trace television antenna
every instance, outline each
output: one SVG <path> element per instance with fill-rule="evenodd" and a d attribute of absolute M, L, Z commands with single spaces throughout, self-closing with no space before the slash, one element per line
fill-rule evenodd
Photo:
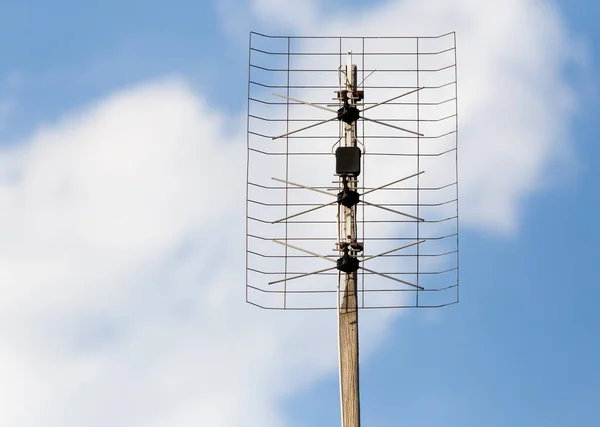
<path fill-rule="evenodd" d="M 433 308 L 458 303 L 458 206 L 456 53 L 454 32 L 435 37 L 306 37 L 272 36 L 251 32 L 249 53 L 246 269 L 246 301 L 262 308 L 292 310 L 337 309 L 342 427 L 360 427 L 358 309 L 426 307 Z M 330 178 L 332 157 L 335 165 L 334 182 Z"/>

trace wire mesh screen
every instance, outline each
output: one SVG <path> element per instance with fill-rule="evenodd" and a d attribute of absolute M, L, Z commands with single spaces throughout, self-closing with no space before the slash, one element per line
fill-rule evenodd
<path fill-rule="evenodd" d="M 247 175 L 246 296 L 248 302 L 263 308 L 282 309 L 332 309 L 337 307 L 339 272 L 331 267 L 338 257 L 339 228 L 337 224 L 338 204 L 335 197 L 341 188 L 334 154 L 343 136 L 343 123 L 332 114 L 339 106 L 339 92 L 346 76 L 343 71 L 349 55 L 356 66 L 356 82 L 360 100 L 356 105 L 361 113 L 356 125 L 358 145 L 362 153 L 357 189 L 361 196 L 356 209 L 357 237 L 364 250 L 359 259 L 368 270 L 359 269 L 357 279 L 358 304 L 360 308 L 439 307 L 458 302 L 458 210 L 456 50 L 454 33 L 433 37 L 301 37 L 273 36 L 250 33 L 247 135 L 248 162 Z"/>

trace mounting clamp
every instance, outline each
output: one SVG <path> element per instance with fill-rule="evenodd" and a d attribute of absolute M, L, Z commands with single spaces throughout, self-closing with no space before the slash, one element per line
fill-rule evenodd
<path fill-rule="evenodd" d="M 343 189 L 337 195 L 337 203 L 342 205 L 347 208 L 351 208 L 357 204 L 360 200 L 359 193 L 353 190 L 348 187 L 347 177 L 343 175 Z"/>
<path fill-rule="evenodd" d="M 336 263 L 337 269 L 345 273 L 353 273 L 357 271 L 359 267 L 359 259 L 349 254 L 349 244 L 345 243 L 343 246 L 343 253 L 342 257 L 337 259 Z"/>

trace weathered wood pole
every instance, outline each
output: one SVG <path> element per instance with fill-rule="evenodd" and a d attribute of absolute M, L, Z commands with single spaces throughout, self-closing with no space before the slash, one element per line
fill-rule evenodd
<path fill-rule="evenodd" d="M 341 398 L 343 427 L 360 427 L 359 374 L 358 312 L 357 287 L 357 272 L 344 273 L 344 281 L 343 294 L 339 314 L 339 334 L 341 389 Z M 342 240 L 348 243 L 356 242 L 357 233 L 356 220 L 356 205 L 349 207 L 343 206 L 343 230 L 344 234 Z M 356 88 L 356 66 L 352 64 L 351 53 L 349 52 L 347 57 L 346 74 L 346 89 L 348 93 L 350 105 L 354 105 L 355 101 L 352 96 Z M 344 137 L 344 146 L 356 146 L 356 120 L 352 124 L 344 123 Z M 348 177 L 348 185 L 351 190 L 356 190 L 357 177 Z"/>

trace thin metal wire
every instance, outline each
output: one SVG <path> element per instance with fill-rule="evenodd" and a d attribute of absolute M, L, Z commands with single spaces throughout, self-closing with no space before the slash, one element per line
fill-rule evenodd
<path fill-rule="evenodd" d="M 457 249 L 452 251 L 437 253 L 421 253 L 417 256 L 424 258 L 425 257 L 440 257 L 455 254 L 457 253 Z M 249 250 L 248 253 L 259 257 L 276 259 L 277 258 L 282 258 L 286 255 L 272 255 L 260 253 L 255 251 Z M 380 258 L 393 257 L 416 257 L 416 254 L 388 254 L 384 255 L 381 255 Z M 288 258 L 313 258 L 312 256 L 306 255 L 288 255 Z M 333 255 L 324 255 L 333 259 L 338 257 Z M 366 258 L 371 255 L 365 254 Z"/>
<path fill-rule="evenodd" d="M 335 289 L 329 289 L 325 290 L 289 290 L 285 292 L 292 294 L 310 294 L 314 293 L 323 294 L 329 294 L 337 292 Z M 415 292 L 411 289 L 385 289 L 368 289 L 363 292 L 370 293 L 380 293 L 393 292 L 398 293 Z M 420 292 L 431 292 L 429 293 L 438 292 L 443 292 L 449 290 L 455 289 L 457 287 L 457 283 L 436 289 L 429 289 Z M 252 285 L 247 286 L 259 292 L 263 293 L 276 294 L 280 294 L 284 292 L 281 290 L 275 290 L 259 288 Z M 370 307 L 373 308 L 378 308 L 376 307 Z M 369 308 L 368 306 L 364 308 Z"/>
<path fill-rule="evenodd" d="M 414 237 L 364 237 L 364 241 L 415 241 Z M 288 240 L 295 241 L 331 241 L 331 237 L 319 237 L 303 236 L 301 237 L 288 237 Z M 273 236 L 267 237 L 250 234 L 247 235 L 253 238 L 271 242 L 277 240 L 284 240 L 286 236 L 282 237 Z M 421 236 L 421 238 L 429 241 L 442 240 L 447 239 L 452 237 L 456 237 L 457 233 L 447 234 L 449 235 L 439 236 L 431 236 L 425 237 Z"/>
<path fill-rule="evenodd" d="M 272 35 L 268 35 L 261 33 L 251 31 L 251 35 L 252 34 L 266 38 L 273 39 L 289 38 L 296 39 L 310 39 L 317 40 L 332 39 L 336 40 L 353 39 L 377 39 L 400 40 L 404 39 L 404 40 L 417 38 L 424 39 L 439 39 L 445 37 L 451 36 L 455 34 L 455 32 L 451 32 L 445 33 L 441 35 L 435 36 L 421 36 L 417 37 L 413 36 L 302 36 Z"/>
<path fill-rule="evenodd" d="M 422 188 L 414 187 L 390 187 L 381 189 L 380 191 L 393 191 L 397 190 L 410 191 L 414 191 L 418 189 L 422 191 L 437 191 L 442 190 L 449 187 L 457 185 L 457 181 L 445 185 L 437 187 L 420 187 Z M 261 188 L 271 190 L 276 190 L 285 189 L 285 187 L 277 186 L 272 186 L 262 185 L 257 183 L 249 182 L 248 184 L 251 186 L 255 186 Z M 314 186 L 311 188 L 320 189 L 327 189 L 331 187 L 324 187 Z M 365 187 L 366 190 L 370 190 L 375 187 Z M 289 189 L 294 189 L 293 187 Z"/>
<path fill-rule="evenodd" d="M 340 52 L 293 52 L 288 55 L 294 56 L 338 56 Z M 269 55 L 287 55 L 289 53 L 281 52 L 272 52 L 261 50 L 256 48 L 252 48 L 249 50 Z M 396 52 L 392 53 L 384 53 L 390 56 L 394 55 L 403 56 L 409 56 L 418 55 L 418 53 L 400 52 Z M 435 52 L 424 52 L 420 55 L 436 55 L 454 50 L 454 48 L 447 49 Z M 363 56 L 381 56 L 382 53 L 375 52 L 364 52 L 364 51 L 360 54 Z M 364 37 L 360 37 L 362 38 L 364 43 Z M 289 39 L 290 37 L 286 37 Z"/>
<path fill-rule="evenodd" d="M 455 118 L 455 114 L 438 119 L 424 119 L 416 120 L 396 118 L 381 118 L 378 120 L 393 122 L 409 122 L 413 123 L 420 122 L 438 122 L 446 120 Z M 288 121 L 293 122 L 313 122 L 319 119 L 316 118 L 295 118 L 297 119 L 290 118 L 289 120 L 285 119 L 269 118 L 250 115 L 249 114 L 249 118 L 265 121 L 274 122 L 284 122 Z"/>
<path fill-rule="evenodd" d="M 311 275 L 335 275 L 338 273 L 334 272 L 326 271 L 326 269 L 314 272 L 307 273 L 303 271 L 291 271 L 287 270 L 283 271 L 264 271 L 256 269 L 249 268 L 249 270 L 260 274 L 269 275 L 304 275 L 302 274 Z M 447 269 L 438 271 L 433 271 L 421 272 L 417 271 L 409 272 L 385 271 L 381 271 L 381 274 L 396 275 L 439 275 L 453 271 L 457 270 L 457 267 Z M 373 274 L 377 274 L 380 272 L 376 273 L 368 271 L 364 273 L 366 275 Z M 281 281 L 290 280 L 290 278 L 286 279 L 285 278 Z M 437 288 L 430 288 L 429 291 L 430 291 Z"/>
<path fill-rule="evenodd" d="M 380 206 L 408 206 L 417 207 L 415 206 L 426 207 L 441 206 L 457 202 L 457 199 L 453 199 L 447 201 L 435 203 L 423 203 L 419 204 L 415 203 L 379 203 Z M 285 206 L 287 205 L 284 203 L 271 203 L 263 202 L 256 200 L 249 199 L 248 201 L 252 203 L 258 204 L 264 206 Z M 319 206 L 322 204 L 308 203 L 289 203 L 287 206 L 301 206 L 310 207 Z"/>
<path fill-rule="evenodd" d="M 337 70 L 325 69 L 288 69 L 284 68 L 280 69 L 257 66 L 258 65 L 251 65 L 251 67 L 264 71 L 275 72 L 305 73 L 330 73 L 337 72 Z M 377 71 L 384 72 L 407 73 L 414 73 L 418 71 L 425 72 L 437 72 L 453 68 L 456 65 L 452 64 L 447 66 L 437 68 L 416 70 L 418 69 L 397 69 L 393 70 L 387 69 L 382 69 L 378 70 L 374 69 L 369 69 L 363 71 L 367 72 L 373 72 Z"/>
<path fill-rule="evenodd" d="M 402 309 L 419 308 L 430 309 L 446 307 L 458 303 L 458 301 L 452 301 L 443 304 L 431 305 L 424 305 L 422 304 L 418 306 L 412 305 L 393 305 L 367 306 L 361 308 L 365 310 L 382 309 Z M 286 310 L 297 311 L 307 311 L 330 310 L 336 310 L 336 307 L 324 307 L 287 307 Z M 269 310 L 281 310 L 281 308 L 272 306 L 262 305 L 252 301 L 248 301 L 248 303 L 259 308 Z M 249 285 L 248 286 L 249 288 L 254 289 L 258 291 L 263 291 Z"/>
<path fill-rule="evenodd" d="M 268 101 L 255 98 L 250 98 L 251 101 L 262 104 L 275 106 L 280 105 L 286 105 L 286 102 L 276 101 Z M 453 97 L 454 98 L 448 98 L 441 101 L 435 102 L 423 102 L 419 105 L 426 106 L 438 106 L 450 102 L 457 100 Z M 418 105 L 414 102 L 389 102 L 385 105 L 405 105 L 403 106 L 412 105 Z M 330 104 L 325 102 L 314 102 L 312 104 L 325 106 Z M 364 103 L 364 105 L 369 106 L 374 106 L 379 103 Z M 296 105 L 295 103 L 290 105 Z M 414 70 L 410 72 L 415 72 Z"/>

